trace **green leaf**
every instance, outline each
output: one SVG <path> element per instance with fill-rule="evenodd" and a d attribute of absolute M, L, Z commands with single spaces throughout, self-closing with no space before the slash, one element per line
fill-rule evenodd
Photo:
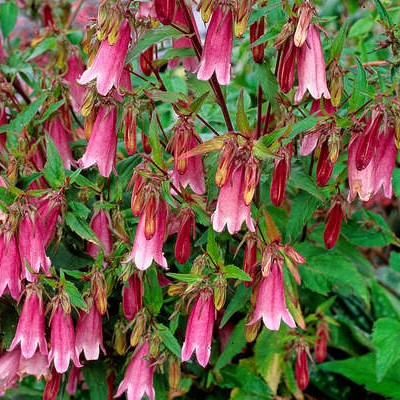
<path fill-rule="evenodd" d="M 86 382 L 89 388 L 89 394 L 91 400 L 107 400 L 108 393 L 107 376 L 107 368 L 105 362 L 95 361 L 91 361 L 89 364 L 84 366 L 82 370 L 85 382 Z"/>
<path fill-rule="evenodd" d="M 393 368 L 388 371 L 385 378 L 381 383 L 377 381 L 375 366 L 376 364 L 376 355 L 373 353 L 369 353 L 364 356 L 346 359 L 346 360 L 327 362 L 319 365 L 319 369 L 323 370 L 323 371 L 336 373 L 344 376 L 356 383 L 360 385 L 364 385 L 367 389 L 373 392 L 378 393 L 391 398 L 398 399 L 400 398 L 400 377 L 398 373 L 400 365 L 396 364 L 397 368 Z"/>
<path fill-rule="evenodd" d="M 222 267 L 221 268 L 221 269 L 227 279 L 229 278 L 238 279 L 249 282 L 253 279 L 245 272 L 241 269 L 237 267 L 234 265 L 227 265 Z"/>
<path fill-rule="evenodd" d="M 374 327 L 372 338 L 373 343 L 377 350 L 376 361 L 377 382 L 381 382 L 390 368 L 398 361 L 400 360 L 400 322 L 397 320 L 389 318 L 384 318 L 376 321 Z"/>
<path fill-rule="evenodd" d="M 362 41 L 364 37 L 370 32 L 374 25 L 374 21 L 369 17 L 366 17 L 364 18 L 357 19 L 355 23 L 351 27 L 349 31 L 349 35 L 347 35 L 351 38 L 357 38 Z"/>
<path fill-rule="evenodd" d="M 330 50 L 330 60 L 332 60 L 336 57 L 340 56 L 340 55 L 342 51 L 345 39 L 347 35 L 348 27 L 348 23 L 346 20 L 345 22 L 341 27 L 337 35 L 333 41 Z"/>
<path fill-rule="evenodd" d="M 391 293 L 385 288 L 380 285 L 373 279 L 371 282 L 371 296 L 373 308 L 376 318 L 387 317 L 398 319 L 400 319 L 400 302 L 398 298 Z"/>
<path fill-rule="evenodd" d="M 358 58 L 356 58 L 357 68 L 355 81 L 353 90 L 352 95 L 350 99 L 349 106 L 349 113 L 355 111 L 361 107 L 365 102 L 365 97 L 364 93 L 368 86 L 367 78 L 366 73 L 362 64 Z"/>
<path fill-rule="evenodd" d="M 223 264 L 223 259 L 221 253 L 220 247 L 217 244 L 215 239 L 215 235 L 214 231 L 212 227 L 209 227 L 207 237 L 207 241 L 206 250 L 208 254 L 211 258 L 216 264 L 221 265 Z"/>
<path fill-rule="evenodd" d="M 72 304 L 73 305 L 78 308 L 83 310 L 88 311 L 87 306 L 87 305 L 79 291 L 73 283 L 69 281 L 64 281 L 64 285 L 63 286 L 65 291 L 68 295 Z"/>
<path fill-rule="evenodd" d="M 163 167 L 163 163 L 162 154 L 159 136 L 159 130 L 158 126 L 157 121 L 156 111 L 154 109 L 152 116 L 150 125 L 149 130 L 149 141 L 151 146 L 153 157 L 153 161 L 161 168 Z"/>
<path fill-rule="evenodd" d="M 387 27 L 393 25 L 393 23 L 392 19 L 380 0 L 374 0 L 374 2 L 375 4 L 380 17 Z"/>
<path fill-rule="evenodd" d="M 171 273 L 167 273 L 167 276 L 171 277 L 178 280 L 182 282 L 191 283 L 195 283 L 200 282 L 203 278 L 203 276 L 198 274 L 189 274 Z"/>
<path fill-rule="evenodd" d="M 137 57 L 145 50 L 154 44 L 160 41 L 168 39 L 177 39 L 186 35 L 171 26 L 161 26 L 156 29 L 152 29 L 147 31 L 139 40 L 135 45 L 132 50 L 127 56 L 126 63 L 130 63 L 133 59 Z"/>
<path fill-rule="evenodd" d="M 58 46 L 57 43 L 57 39 L 54 37 L 50 37 L 45 39 L 39 43 L 34 47 L 33 51 L 29 56 L 26 61 L 30 61 L 47 51 L 54 50 L 56 50 Z"/>
<path fill-rule="evenodd" d="M 56 102 L 52 104 L 47 108 L 42 117 L 42 118 L 36 121 L 35 119 L 35 123 L 38 124 L 42 123 L 45 121 L 56 111 L 64 104 L 65 104 L 65 99 L 63 99 L 61 100 Z"/>
<path fill-rule="evenodd" d="M 46 135 L 46 146 L 47 154 L 46 158 L 47 160 L 43 172 L 46 179 L 52 187 L 52 188 L 57 189 L 64 185 L 65 179 L 65 175 L 63 163 L 62 159 L 60 155 L 57 147 L 54 142 L 50 136 Z"/>
<path fill-rule="evenodd" d="M 251 130 L 249 122 L 244 107 L 244 90 L 243 88 L 240 92 L 237 103 L 236 121 L 238 129 L 241 133 L 247 136 L 251 136 Z"/>
<path fill-rule="evenodd" d="M 162 290 L 159 284 L 156 269 L 153 267 L 146 271 L 146 278 L 144 281 L 144 303 L 147 308 L 154 316 L 158 315 L 162 307 L 163 303 L 163 297 Z"/>
<path fill-rule="evenodd" d="M 11 120 L 9 124 L 4 125 L 0 126 L 0 133 L 5 132 L 14 133 L 18 133 L 22 132 L 23 128 L 27 126 L 31 122 L 34 117 L 36 113 L 42 105 L 45 99 L 46 99 L 46 95 L 42 95 L 36 100 L 30 104 L 24 109 L 15 116 L 15 118 Z"/>
<path fill-rule="evenodd" d="M 262 63 L 254 65 L 255 69 L 256 80 L 260 83 L 263 90 L 263 92 L 270 103 L 275 103 L 275 97 L 277 93 L 279 88 L 276 76 L 272 73 L 270 64 L 267 61 Z"/>
<path fill-rule="evenodd" d="M 234 294 L 226 309 L 219 326 L 220 329 L 226 324 L 233 314 L 241 310 L 247 305 L 249 300 L 251 296 L 251 288 L 247 288 L 244 284 L 240 284 L 236 289 Z"/>
<path fill-rule="evenodd" d="M 14 28 L 17 20 L 18 11 L 18 7 L 13 0 L 0 4 L 0 25 L 4 38 L 7 38 Z"/>
<path fill-rule="evenodd" d="M 166 326 L 160 323 L 156 323 L 156 327 L 165 346 L 175 355 L 180 359 L 181 357 L 181 348 L 176 338 Z"/>
<path fill-rule="evenodd" d="M 196 116 L 200 110 L 202 105 L 209 95 L 210 93 L 210 91 L 208 91 L 204 93 L 193 102 L 189 107 L 193 116 Z"/>
<path fill-rule="evenodd" d="M 83 239 L 89 241 L 98 245 L 100 245 L 96 236 L 86 221 L 79 219 L 71 212 L 67 212 L 66 216 L 65 221 L 67 225 L 70 229 Z"/>
<path fill-rule="evenodd" d="M 323 118 L 319 117 L 312 116 L 308 116 L 295 123 L 291 128 L 288 137 L 284 137 L 283 144 L 287 144 L 290 142 L 301 133 L 303 133 L 310 129 L 315 127 L 318 121 L 319 121 Z M 281 128 L 284 129 L 286 128 Z"/>
<path fill-rule="evenodd" d="M 400 272 L 392 268 L 388 267 L 381 267 L 376 270 L 376 279 L 386 287 L 388 288 L 400 297 Z M 392 254 L 396 254 L 399 255 L 399 253 L 392 253 L 391 256 L 391 260 L 392 258 Z"/>
<path fill-rule="evenodd" d="M 232 359 L 235 356 L 241 352 L 243 348 L 246 344 L 245 331 L 245 321 L 244 319 L 238 323 L 235 327 L 229 339 L 223 352 L 222 352 L 215 365 L 214 370 L 220 369 L 227 365 Z"/>

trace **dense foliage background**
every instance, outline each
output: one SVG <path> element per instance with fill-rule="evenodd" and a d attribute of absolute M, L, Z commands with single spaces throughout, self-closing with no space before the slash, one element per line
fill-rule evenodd
<path fill-rule="evenodd" d="M 70 398 L 99 400 L 112 398 L 124 377 L 144 390 L 153 372 L 156 399 L 265 399 L 274 398 L 359 399 L 400 398 L 400 293 L 399 216 L 400 174 L 394 146 L 399 144 L 399 33 L 400 7 L 396 1 L 322 1 L 164 2 L 186 10 L 180 22 L 155 13 L 152 1 L 142 4 L 151 10 L 138 15 L 139 1 L 20 1 L 0 1 L 0 307 L 1 352 L 0 361 L 0 391 L 5 399 Z M 312 26 L 321 38 L 331 102 L 322 99 L 322 94 L 294 99 L 301 74 L 286 91 L 281 85 L 298 62 L 285 70 L 278 83 L 279 65 L 286 53 L 281 44 L 293 36 L 302 11 L 311 6 Z M 229 4 L 240 37 L 233 36 L 230 83 L 220 76 L 200 81 L 198 68 L 207 29 L 195 7 L 219 6 Z M 47 354 L 37 348 L 37 364 L 26 367 L 17 342 L 10 351 L 25 304 L 33 293 L 43 300 Z M 271 330 L 264 326 L 257 309 L 283 300 L 290 316 Z M 191 337 L 205 345 L 210 328 L 213 336 L 210 361 L 194 356 L 182 363 L 182 344 Z M 75 340 L 70 348 L 59 349 L 58 338 L 65 344 L 92 308 L 101 322 L 81 330 L 81 359 L 75 359 Z M 251 213 L 252 221 L 245 215 L 238 226 L 218 226 L 216 208 L 227 214 Z M 210 52 L 222 59 L 228 35 L 219 33 Z M 349 162 L 349 144 L 364 140 L 366 149 Z M 51 359 L 57 350 L 68 354 L 66 372 Z M 99 82 L 117 74 L 118 64 L 124 65 L 124 78 L 116 77 L 107 90 Z M 103 72 L 106 78 L 83 79 L 89 64 Z M 187 323 L 201 297 L 203 318 Z M 199 31 L 198 37 L 187 23 L 193 6 Z M 152 247 L 162 246 L 148 264 L 142 260 Z M 273 275 L 263 299 L 256 292 Z M 304 142 L 314 134 L 314 147 L 307 153 Z M 73 323 L 66 330 L 63 320 L 71 315 Z M 128 37 L 126 58 L 120 40 Z M 86 351 L 91 342 L 95 348 L 91 358 Z M 141 364 L 126 372 L 131 360 Z M 369 166 L 356 169 L 355 163 L 364 161 Z M 101 46 L 108 47 L 96 62 Z M 145 361 L 135 357 L 145 350 Z M 236 192 L 229 185 L 242 185 Z M 176 60 L 187 59 L 183 66 Z"/>

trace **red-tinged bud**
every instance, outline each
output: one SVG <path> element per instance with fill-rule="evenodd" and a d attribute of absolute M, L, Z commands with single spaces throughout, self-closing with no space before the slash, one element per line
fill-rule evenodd
<path fill-rule="evenodd" d="M 215 280 L 214 281 L 214 289 L 213 287 L 214 295 L 214 305 L 216 310 L 219 311 L 224 306 L 226 298 L 226 291 L 227 283 L 226 279 L 221 275 L 223 274 L 218 274 Z"/>
<path fill-rule="evenodd" d="M 202 0 L 199 5 L 197 9 L 201 11 L 201 16 L 204 23 L 208 23 L 210 19 L 211 15 L 215 8 L 216 4 L 216 0 Z"/>
<path fill-rule="evenodd" d="M 135 318 L 135 320 L 131 334 L 130 339 L 130 345 L 133 347 L 137 345 L 142 337 L 145 331 L 147 323 L 147 319 L 145 313 L 143 312 L 139 312 Z"/>
<path fill-rule="evenodd" d="M 159 199 L 156 193 L 154 191 L 150 193 L 144 208 L 144 232 L 146 240 L 151 240 L 155 233 L 157 228 L 157 224 Z"/>
<path fill-rule="evenodd" d="M 43 12 L 42 17 L 44 26 L 53 30 L 56 31 L 58 30 L 57 25 L 54 20 L 52 10 L 50 5 L 49 4 L 45 4 L 43 8 Z"/>
<path fill-rule="evenodd" d="M 148 48 L 148 49 L 141 53 L 139 59 L 140 67 L 144 75 L 149 76 L 150 76 L 154 68 L 152 64 L 154 57 L 154 45 L 153 45 Z"/>
<path fill-rule="evenodd" d="M 150 154 L 152 150 L 151 147 L 149 140 L 147 135 L 142 131 L 141 134 L 141 138 L 143 150 L 146 154 Z"/>
<path fill-rule="evenodd" d="M 330 209 L 328 212 L 328 218 L 324 232 L 324 238 L 325 248 L 329 249 L 333 248 L 339 237 L 342 223 L 343 219 L 343 212 L 342 205 L 340 200 L 336 200 L 334 205 Z"/>
<path fill-rule="evenodd" d="M 334 163 L 337 161 L 339 155 L 341 142 L 340 137 L 337 133 L 333 132 L 329 137 L 328 142 L 329 153 L 329 157 L 331 162 Z"/>
<path fill-rule="evenodd" d="M 327 138 L 322 144 L 320 154 L 318 160 L 316 171 L 316 182 L 318 186 L 323 186 L 327 184 L 332 174 L 334 163 L 331 162 L 329 149 L 328 142 Z"/>
<path fill-rule="evenodd" d="M 250 27 L 250 43 L 253 44 L 264 34 L 265 26 L 265 21 L 264 17 L 262 17 L 253 23 Z M 264 59 L 265 42 L 260 44 L 252 47 L 251 48 L 253 59 L 256 63 L 262 63 Z"/>
<path fill-rule="evenodd" d="M 246 206 L 250 205 L 254 195 L 257 186 L 259 181 L 260 175 L 259 162 L 253 157 L 248 160 L 249 161 L 245 164 L 244 173 L 244 183 L 243 200 Z"/>
<path fill-rule="evenodd" d="M 236 3 L 237 5 L 235 12 L 234 29 L 235 35 L 236 37 L 240 37 L 244 35 L 247 25 L 249 17 L 251 13 L 252 4 L 252 0 L 241 0 Z"/>
<path fill-rule="evenodd" d="M 131 208 L 133 216 L 138 217 L 142 213 L 145 199 L 145 193 L 144 189 L 146 184 L 146 181 L 144 177 L 138 173 L 134 172 L 133 177 L 132 175 L 132 180 L 134 180 L 134 185 L 132 193 L 131 202 Z"/>
<path fill-rule="evenodd" d="M 173 20 L 176 10 L 176 0 L 154 0 L 154 5 L 158 20 L 164 25 L 170 25 Z"/>
<path fill-rule="evenodd" d="M 177 358 L 173 357 L 169 359 L 168 366 L 168 382 L 171 389 L 177 389 L 181 380 L 181 369 L 180 365 L 181 365 L 180 361 Z"/>
<path fill-rule="evenodd" d="M 108 390 L 107 400 L 113 400 L 114 396 L 114 391 L 115 373 L 113 372 L 111 372 L 107 378 L 107 382 Z"/>
<path fill-rule="evenodd" d="M 379 129 L 384 116 L 382 112 L 377 108 L 372 111 L 371 116 L 367 124 L 366 128 L 361 137 L 356 154 L 355 163 L 356 161 L 356 168 L 360 171 L 365 169 L 369 164 L 374 154 L 374 152 L 378 142 Z"/>
<path fill-rule="evenodd" d="M 107 287 L 105 279 L 103 274 L 99 271 L 95 271 L 92 277 L 91 284 L 91 290 L 94 300 L 95 305 L 98 311 L 102 315 L 106 314 L 107 309 Z"/>
<path fill-rule="evenodd" d="M 327 351 L 327 343 L 330 337 L 329 334 L 329 327 L 325 320 L 321 320 L 317 325 L 317 329 L 316 334 L 317 338 L 315 344 L 315 358 L 316 362 L 320 363 L 324 361 L 326 359 Z"/>
<path fill-rule="evenodd" d="M 288 166 L 287 161 L 283 158 L 275 160 L 275 161 L 270 190 L 270 194 L 271 202 L 277 207 L 281 205 L 284 199 L 286 189 L 286 185 L 288 174 Z"/>
<path fill-rule="evenodd" d="M 194 212 L 189 208 L 185 208 L 187 209 L 182 210 L 183 216 L 180 223 L 178 234 L 175 246 L 175 257 L 178 263 L 183 264 L 187 261 L 190 255 L 191 249 L 190 236 L 191 232 L 195 233 L 195 217 Z"/>
<path fill-rule="evenodd" d="M 59 391 L 61 379 L 61 374 L 58 373 L 55 368 L 52 368 L 51 375 L 49 379 L 46 379 L 46 383 L 43 395 L 43 400 L 54 400 L 57 396 Z"/>
<path fill-rule="evenodd" d="M 307 357 L 307 353 L 306 349 L 304 345 L 299 345 L 296 350 L 295 373 L 297 384 L 300 390 L 303 391 L 307 388 L 309 381 L 308 362 Z"/>
<path fill-rule="evenodd" d="M 294 81 L 295 64 L 297 58 L 298 48 L 294 44 L 293 40 L 290 36 L 284 43 L 280 51 L 279 56 L 277 74 L 277 78 L 279 85 L 281 89 L 284 93 L 288 93 L 291 89 L 293 85 Z"/>
<path fill-rule="evenodd" d="M 216 173 L 215 180 L 216 185 L 221 188 L 227 181 L 230 177 L 235 164 L 234 160 L 238 147 L 236 140 L 228 140 L 224 143 L 224 147 Z"/>
<path fill-rule="evenodd" d="M 129 107 L 126 112 L 124 119 L 124 139 L 125 149 L 128 155 L 132 156 L 136 153 L 137 139 L 137 131 L 136 114 L 135 110 L 131 107 Z"/>
<path fill-rule="evenodd" d="M 252 279 L 252 281 L 246 281 L 245 284 L 246 287 L 250 287 L 254 281 L 256 273 L 257 253 L 257 242 L 255 238 L 251 236 L 246 241 L 244 253 L 243 265 L 243 269 Z"/>
<path fill-rule="evenodd" d="M 296 47 L 301 47 L 306 40 L 309 27 L 311 23 L 314 10 L 314 8 L 308 1 L 304 1 L 301 5 L 299 9 L 299 17 L 296 29 L 294 36 L 294 43 Z"/>
<path fill-rule="evenodd" d="M 292 247 L 286 244 L 285 246 L 284 244 L 284 252 L 296 263 L 304 264 L 306 261 L 306 259 L 298 252 Z"/>
<path fill-rule="evenodd" d="M 245 332 L 246 342 L 250 343 L 254 341 L 256 338 L 261 326 L 261 319 L 250 325 L 246 325 L 245 330 Z"/>
<path fill-rule="evenodd" d="M 134 318 L 138 312 L 142 307 L 142 302 L 143 294 L 144 290 L 142 282 L 137 274 L 133 274 L 129 279 L 126 285 L 124 285 L 122 295 L 122 303 L 124 315 L 126 319 L 130 321 L 134 319 Z"/>

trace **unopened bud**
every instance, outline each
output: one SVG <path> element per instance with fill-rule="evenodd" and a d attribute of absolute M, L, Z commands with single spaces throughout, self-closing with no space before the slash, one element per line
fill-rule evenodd
<path fill-rule="evenodd" d="M 234 32 L 236 37 L 241 37 L 244 35 L 247 25 L 249 17 L 251 13 L 252 4 L 252 0 L 242 0 L 237 2 L 237 7 L 235 15 L 234 28 Z"/>
<path fill-rule="evenodd" d="M 150 154 L 152 150 L 151 147 L 149 140 L 146 134 L 142 131 L 141 132 L 141 138 L 143 149 L 143 150 L 146 154 Z"/>
<path fill-rule="evenodd" d="M 327 184 L 331 176 L 333 171 L 334 163 L 331 162 L 329 149 L 328 144 L 328 138 L 322 144 L 321 149 L 318 160 L 316 171 L 316 182 L 318 186 L 323 186 Z"/>
<path fill-rule="evenodd" d="M 130 106 L 125 115 L 124 120 L 124 139 L 125 149 L 128 155 L 132 156 L 136 153 L 137 134 L 136 113 Z"/>
<path fill-rule="evenodd" d="M 265 21 L 264 17 L 260 17 L 262 18 L 253 23 L 250 27 L 250 43 L 253 45 L 257 40 L 261 38 L 264 33 L 265 27 Z M 258 63 L 262 63 L 264 59 L 264 55 L 265 43 L 262 43 L 255 46 L 251 47 L 252 54 L 254 62 Z"/>
<path fill-rule="evenodd" d="M 107 287 L 106 282 L 104 276 L 101 272 L 97 271 L 93 275 L 91 283 L 91 291 L 93 295 L 96 307 L 98 311 L 101 315 L 105 314 L 107 310 Z"/>
<path fill-rule="evenodd" d="M 159 204 L 157 195 L 155 193 L 151 193 L 149 198 L 147 204 L 145 204 L 144 213 L 145 222 L 144 227 L 144 233 L 147 240 L 151 240 L 156 232 L 157 217 L 158 209 L 158 204 Z"/>
<path fill-rule="evenodd" d="M 245 329 L 245 333 L 246 341 L 249 343 L 253 342 L 256 338 L 261 325 L 261 319 L 260 319 L 255 322 L 255 323 L 250 325 L 246 325 Z"/>
<path fill-rule="evenodd" d="M 172 22 L 175 15 L 176 9 L 176 0 L 154 0 L 154 5 L 157 17 L 160 22 L 164 25 L 170 25 Z"/>
<path fill-rule="evenodd" d="M 225 278 L 220 274 L 219 274 L 214 281 L 214 305 L 217 311 L 218 311 L 224 306 L 226 298 L 226 291 L 227 283 Z"/>
<path fill-rule="evenodd" d="M 246 206 L 250 205 L 254 196 L 255 191 L 259 181 L 260 175 L 259 164 L 254 158 L 250 158 L 245 165 L 244 174 L 244 182 L 243 199 Z"/>
<path fill-rule="evenodd" d="M 316 334 L 317 338 L 315 344 L 315 356 L 316 362 L 322 362 L 325 360 L 327 353 L 327 343 L 329 339 L 329 327 L 327 323 L 323 320 L 317 324 L 317 329 Z"/>
<path fill-rule="evenodd" d="M 84 102 L 82 106 L 81 112 L 83 117 L 88 117 L 91 113 L 93 109 L 95 101 L 95 94 L 93 91 L 89 90 L 87 90 L 85 94 Z"/>
<path fill-rule="evenodd" d="M 158 358 L 160 346 L 162 341 L 161 342 L 161 338 L 157 335 L 154 335 L 152 338 L 151 342 L 150 340 L 150 345 L 149 354 L 151 358 Z"/>
<path fill-rule="evenodd" d="M 176 357 L 172 357 L 169 359 L 168 366 L 168 379 L 169 385 L 171 389 L 177 389 L 181 380 L 181 376 L 180 359 L 179 361 Z"/>
<path fill-rule="evenodd" d="M 308 362 L 306 349 L 304 345 L 299 345 L 296 350 L 295 372 L 296 380 L 297 384 L 300 390 L 303 391 L 307 388 L 309 381 Z"/>
<path fill-rule="evenodd" d="M 58 373 L 54 367 L 53 367 L 51 371 L 51 375 L 49 379 L 46 379 L 45 390 L 44 388 L 43 396 L 43 400 L 52 400 L 56 398 L 58 394 L 60 386 L 61 378 L 61 374 Z"/>
<path fill-rule="evenodd" d="M 288 175 L 288 167 L 287 162 L 284 157 L 276 161 L 275 161 L 270 190 L 270 195 L 271 201 L 277 208 L 281 205 L 284 199 L 286 190 L 286 183 Z"/>
<path fill-rule="evenodd" d="M 335 204 L 330 209 L 328 212 L 328 218 L 324 232 L 324 238 L 325 248 L 329 249 L 333 248 L 337 241 L 340 235 L 341 227 L 343 219 L 343 214 L 342 205 L 340 200 L 336 200 Z"/>
<path fill-rule="evenodd" d="M 296 29 L 294 36 L 294 43 L 296 47 L 301 47 L 306 40 L 310 24 L 311 24 L 314 9 L 312 5 L 308 1 L 304 1 L 301 5 L 299 11 L 299 17 Z"/>
<path fill-rule="evenodd" d="M 256 273 L 257 251 L 257 242 L 254 238 L 250 237 L 246 242 L 245 246 L 243 262 L 243 269 L 252 279 L 252 281 L 246 281 L 245 284 L 246 287 L 250 287 L 254 280 Z"/>
<path fill-rule="evenodd" d="M 147 320 L 146 316 L 143 312 L 139 312 L 136 316 L 132 331 L 130 338 L 130 344 L 133 348 L 134 347 L 138 344 L 142 336 L 145 331 Z"/>
<path fill-rule="evenodd" d="M 168 295 L 172 297 L 176 296 L 180 296 L 185 290 L 186 286 L 183 284 L 173 284 L 169 286 L 167 291 Z"/>
<path fill-rule="evenodd" d="M 123 325 L 122 321 L 119 321 L 115 324 L 114 329 L 114 347 L 117 353 L 122 356 L 125 353 L 127 346 L 124 323 Z"/>
<path fill-rule="evenodd" d="M 153 70 L 154 47 L 154 46 L 155 45 L 151 45 L 148 49 L 141 53 L 139 59 L 140 67 L 144 75 L 149 76 L 150 76 Z"/>

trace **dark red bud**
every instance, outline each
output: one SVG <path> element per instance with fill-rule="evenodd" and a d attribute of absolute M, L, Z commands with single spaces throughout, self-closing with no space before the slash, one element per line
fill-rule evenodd
<path fill-rule="evenodd" d="M 153 45 L 148 48 L 148 49 L 141 53 L 139 59 L 140 67 L 144 75 L 149 76 L 150 76 L 153 70 L 152 61 L 153 63 L 154 51 L 154 47 Z"/>
<path fill-rule="evenodd" d="M 125 318 L 130 321 L 133 320 L 138 311 L 142 308 L 143 285 L 138 275 L 134 274 L 129 279 L 127 283 L 123 288 L 122 299 L 123 310 Z"/>
<path fill-rule="evenodd" d="M 315 358 L 316 362 L 322 362 L 326 359 L 327 351 L 327 343 L 329 339 L 329 329 L 328 325 L 325 321 L 321 321 L 317 326 L 317 329 L 316 334 L 317 338 L 315 344 Z"/>
<path fill-rule="evenodd" d="M 287 162 L 284 157 L 274 164 L 274 169 L 272 177 L 270 192 L 270 197 L 273 204 L 277 207 L 281 205 L 284 199 L 286 189 L 286 185 L 288 172 L 288 167 Z"/>
<path fill-rule="evenodd" d="M 252 279 L 252 281 L 245 281 L 245 286 L 249 288 L 252 284 L 254 280 L 256 274 L 257 252 L 257 244 L 255 240 L 251 238 L 246 241 L 246 242 L 244 254 L 243 265 L 243 269 Z"/>
<path fill-rule="evenodd" d="M 338 201 L 329 212 L 329 215 L 324 232 L 324 238 L 325 248 L 329 249 L 333 248 L 339 237 L 342 223 L 343 219 L 343 212 L 341 203 Z"/>
<path fill-rule="evenodd" d="M 43 400 L 52 400 L 56 398 L 58 394 L 60 386 L 61 376 L 55 369 L 53 366 L 51 373 L 51 377 L 47 380 L 46 379 L 46 383 L 43 395 Z"/>
<path fill-rule="evenodd" d="M 148 138 L 146 134 L 142 131 L 141 134 L 141 138 L 142 142 L 143 150 L 146 154 L 150 154 L 152 150 L 151 151 L 151 146 Z"/>
<path fill-rule="evenodd" d="M 250 26 L 250 43 L 252 44 L 258 40 L 264 33 L 265 26 L 264 17 L 262 17 L 262 18 L 256 21 L 251 25 Z M 263 43 L 258 45 L 251 48 L 253 59 L 256 63 L 262 63 L 264 59 L 264 55 L 265 43 Z"/>
<path fill-rule="evenodd" d="M 277 79 L 281 89 L 284 93 L 288 93 L 292 87 L 294 82 L 294 78 L 295 64 L 297 58 L 297 54 L 298 48 L 294 44 L 293 40 L 290 36 L 285 42 L 280 52 L 278 64 Z"/>
<path fill-rule="evenodd" d="M 136 150 L 137 138 L 136 139 L 137 131 L 136 116 L 132 110 L 128 110 L 125 116 L 124 123 L 124 139 L 125 147 L 127 154 L 131 156 L 135 154 Z"/>
<path fill-rule="evenodd" d="M 332 174 L 333 169 L 334 165 L 330 159 L 330 155 L 328 143 L 328 140 L 326 140 L 322 143 L 320 154 L 318 160 L 316 171 L 316 182 L 318 186 L 323 186 L 327 184 Z"/>
<path fill-rule="evenodd" d="M 297 348 L 297 351 L 295 365 L 295 373 L 297 384 L 300 390 L 303 391 L 307 388 L 309 382 L 308 363 L 306 349 L 302 346 Z"/>
<path fill-rule="evenodd" d="M 176 8 L 176 1 L 174 0 L 154 0 L 154 5 L 158 20 L 164 25 L 170 25 L 172 22 L 175 14 Z"/>
<path fill-rule="evenodd" d="M 185 214 L 181 221 L 175 246 L 175 257 L 178 263 L 182 264 L 186 263 L 190 255 L 191 249 L 190 233 L 193 229 L 194 221 L 194 214 L 191 212 Z"/>

